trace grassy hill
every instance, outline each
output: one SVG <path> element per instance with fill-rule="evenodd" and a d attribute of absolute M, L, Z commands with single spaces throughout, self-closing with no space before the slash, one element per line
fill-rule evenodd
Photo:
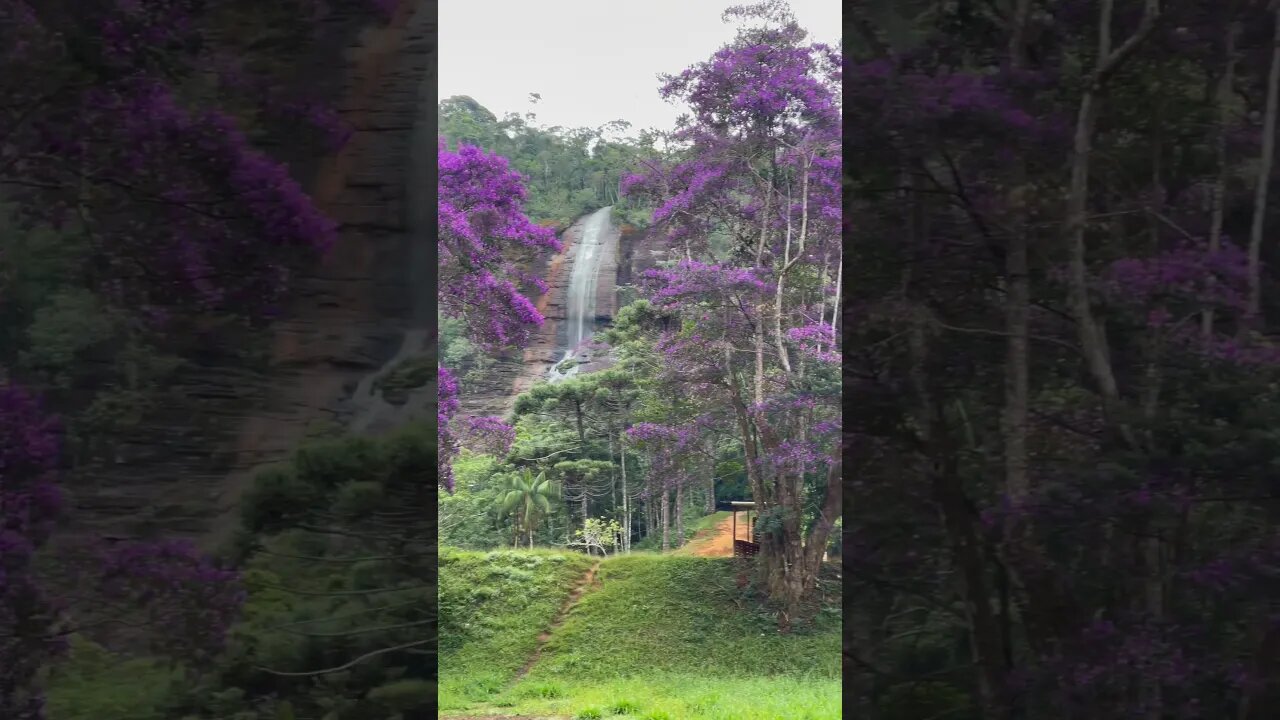
<path fill-rule="evenodd" d="M 841 717 L 839 584 L 832 580 L 823 585 L 830 593 L 811 628 L 779 636 L 775 620 L 749 586 L 741 586 L 746 577 L 733 559 L 668 556 L 640 553 L 601 561 L 595 581 L 549 638 L 528 674 L 517 681 L 515 675 L 537 645 L 537 636 L 557 613 L 548 606 L 555 598 L 566 599 L 592 561 L 578 554 L 553 563 L 554 552 L 463 553 L 442 550 L 441 578 L 442 618 L 441 640 L 445 642 L 446 587 L 477 586 L 516 592 L 528 605 L 489 598 L 472 615 L 495 613 L 486 622 L 509 631 L 461 641 L 452 650 L 440 649 L 440 706 L 442 717 L 524 714 L 563 718 L 631 718 L 647 720 L 822 720 Z M 513 578 L 506 567 L 527 569 L 529 577 Z M 542 561 L 530 569 L 528 559 L 537 557 Z"/>
<path fill-rule="evenodd" d="M 586 555 L 535 550 L 476 552 L 443 547 L 439 551 L 439 678 L 438 695 L 441 710 L 460 707 L 489 698 L 503 688 L 534 652 L 539 634 L 551 623 L 577 582 L 594 563 Z"/>

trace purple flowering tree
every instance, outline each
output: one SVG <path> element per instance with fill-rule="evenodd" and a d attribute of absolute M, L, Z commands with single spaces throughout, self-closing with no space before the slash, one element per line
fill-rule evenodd
<path fill-rule="evenodd" d="M 87 283 L 115 305 L 157 319 L 176 314 L 258 314 L 276 308 L 294 268 L 317 257 L 333 242 L 335 225 L 318 210 L 282 164 L 254 147 L 245 122 L 311 121 L 331 146 L 341 145 L 349 133 L 332 112 L 315 103 L 284 95 L 265 77 L 227 60 L 229 48 L 217 39 L 218 5 L 186 0 L 95 0 L 83 3 L 9 1 L 3 5 L 0 95 L 6 99 L 0 112 L 0 184 L 25 221 L 84 234 L 90 251 L 84 262 Z M 230 103 L 213 103 L 198 77 L 211 72 L 228 98 L 254 109 L 237 117 L 229 112 Z"/>
<path fill-rule="evenodd" d="M 809 43 L 784 3 L 769 2 L 729 9 L 725 18 L 761 23 L 741 30 L 736 40 L 705 61 L 664 80 L 662 96 L 686 102 L 693 109 L 675 134 L 686 159 L 627 180 L 626 190 L 651 196 L 658 206 L 652 218 L 684 256 L 674 265 L 645 273 L 649 301 L 680 321 L 658 339 L 665 372 L 687 392 L 717 399 L 710 410 L 738 432 L 753 497 L 761 514 L 761 568 L 770 596 L 780 604 L 782 625 L 799 612 L 816 581 L 826 543 L 840 508 L 838 422 L 834 337 L 839 327 L 840 245 L 840 62 L 835 48 Z M 734 245 L 728 257 L 713 257 L 708 239 L 715 229 L 727 230 Z M 806 530 L 805 508 L 812 492 L 819 511 Z"/>
<path fill-rule="evenodd" d="M 158 652 L 192 664 L 205 663 L 222 649 L 226 635 L 244 600 L 237 573 L 217 567 L 188 544 L 167 542 L 156 544 L 132 543 L 102 551 L 93 575 L 81 588 L 95 588 L 87 606 L 76 607 L 51 592 L 35 563 L 36 554 L 46 545 L 61 514 L 62 496 L 56 482 L 58 455 L 58 429 L 53 419 L 44 413 L 36 399 L 21 387 L 7 382 L 0 384 L 0 715 L 17 720 L 40 720 L 45 717 L 43 698 L 38 682 L 42 670 L 63 655 L 68 634 L 100 622 L 144 622 Z"/>
<path fill-rule="evenodd" d="M 1280 632 L 1267 594 L 1274 581 L 1273 485 L 1252 467 L 1273 452 L 1276 372 L 1267 251 L 1248 252 L 1271 209 L 1266 190 L 1274 16 L 1260 4 L 1209 7 L 1152 2 L 1045 3 L 1028 0 L 990 17 L 940 3 L 912 23 L 918 44 L 889 33 L 886 18 L 857 14 L 845 98 L 854 130 L 847 141 L 852 267 L 844 312 L 859 319 L 845 326 L 844 388 L 857 410 L 844 418 L 861 467 L 849 484 L 847 567 L 863 607 L 891 608 L 847 628 L 857 640 L 846 647 L 862 712 L 902 713 L 904 686 L 962 662 L 965 680 L 937 683 L 960 689 L 966 703 L 952 703 L 939 688 L 931 714 L 971 712 L 986 718 L 1140 717 L 1149 720 L 1188 717 L 1262 718 L 1275 701 Z M 964 650 L 903 673 L 901 634 L 933 621 L 947 625 Z M 909 623 L 893 618 L 891 607 L 917 606 Z M 953 606 L 966 609 L 954 626 L 948 618 Z"/>
<path fill-rule="evenodd" d="M 523 347 L 544 320 L 526 294 L 547 292 L 545 282 L 520 268 L 535 257 L 562 248 L 553 231 L 532 223 L 522 210 L 526 192 L 520 174 L 510 169 L 507 159 L 463 143 L 451 151 L 441 137 L 438 146 L 438 257 L 440 314 L 463 321 L 470 340 L 487 353 Z M 449 465 L 456 452 L 455 431 L 450 425 L 457 408 L 457 384 L 451 372 L 441 367 L 439 381 L 440 406 L 438 416 L 440 484 L 452 491 L 452 476 Z M 498 430 L 491 421 L 484 425 L 490 431 Z"/>

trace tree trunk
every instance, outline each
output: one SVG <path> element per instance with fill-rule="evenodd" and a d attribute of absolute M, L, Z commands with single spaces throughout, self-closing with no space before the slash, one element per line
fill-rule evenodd
<path fill-rule="evenodd" d="M 1232 21 L 1228 25 L 1225 41 L 1225 53 L 1224 72 L 1217 84 L 1215 92 L 1218 115 L 1215 130 L 1216 161 L 1218 173 L 1212 195 L 1211 223 L 1209 233 L 1209 252 L 1215 253 L 1221 250 L 1221 235 L 1225 208 L 1226 188 L 1230 169 L 1227 164 L 1226 144 L 1228 127 L 1230 119 L 1229 105 L 1233 89 L 1234 73 L 1236 62 L 1236 41 L 1242 29 L 1240 21 Z M 1202 333 L 1206 341 L 1212 337 L 1214 326 L 1214 312 L 1211 307 L 1202 314 Z M 1211 285 L 1214 279 L 1209 277 Z"/>
<path fill-rule="evenodd" d="M 581 401 L 575 399 L 574 402 L 576 427 L 580 443 L 579 453 L 580 457 L 586 457 L 587 448 L 586 446 L 584 422 L 582 405 Z"/>
<path fill-rule="evenodd" d="M 685 538 L 684 525 L 684 498 L 685 494 L 682 480 L 678 480 L 676 486 L 675 492 L 676 514 L 676 541 L 675 545 L 677 548 L 683 546 Z"/>
<path fill-rule="evenodd" d="M 644 504 L 644 525 L 642 538 L 651 535 L 656 524 L 656 506 L 653 501 L 654 497 L 651 492 L 646 498 Z"/>
<path fill-rule="evenodd" d="M 669 518 L 670 500 L 668 488 L 664 485 L 661 495 L 661 521 L 662 543 L 661 549 L 664 554 L 670 550 L 670 529 Z"/>
<path fill-rule="evenodd" d="M 1110 360 L 1104 328 L 1093 315 L 1088 290 L 1085 237 L 1090 163 L 1094 130 L 1106 82 L 1151 32 L 1160 10 L 1158 0 L 1145 0 L 1144 11 L 1137 30 L 1118 49 L 1112 50 L 1113 0 L 1102 0 L 1099 18 L 1097 58 L 1095 67 L 1081 98 L 1073 142 L 1070 189 L 1068 197 L 1067 230 L 1069 257 L 1068 270 L 1071 306 L 1077 324 L 1081 347 L 1102 399 L 1107 423 L 1117 431 L 1129 447 L 1137 449 L 1139 443 L 1122 417 L 1118 387 Z M 1141 688 L 1149 720 L 1159 720 L 1163 711 L 1162 689 L 1158 681 L 1147 680 Z M 1155 568 L 1147 567 L 1149 573 L 1157 572 Z M 1148 588 L 1153 580 L 1148 576 Z"/>
<path fill-rule="evenodd" d="M 761 302 L 756 304 L 756 316 L 754 326 L 755 371 L 753 384 L 754 392 L 754 402 L 758 405 L 763 403 L 763 390 L 765 330 L 764 321 L 767 306 Z M 761 218 L 761 226 L 755 259 L 756 266 L 760 266 L 763 261 L 763 255 L 768 235 L 768 229 L 773 198 L 773 174 L 771 169 L 766 183 L 764 208 Z"/>
<path fill-rule="evenodd" d="M 618 486 L 616 470 L 611 466 L 610 471 L 610 480 L 611 510 L 612 514 L 616 517 L 618 510 L 618 501 L 617 494 Z M 615 453 L 614 436 L 612 432 L 609 433 L 609 458 L 611 464 L 615 461 Z"/>
<path fill-rule="evenodd" d="M 1097 61 L 1080 100 L 1074 137 L 1067 208 L 1066 233 L 1069 254 L 1068 269 L 1071 308 L 1076 321 L 1081 347 L 1103 403 L 1106 416 L 1130 445 L 1136 445 L 1127 425 L 1119 422 L 1119 392 L 1106 344 L 1105 331 L 1093 315 L 1088 289 L 1085 236 L 1092 140 L 1103 90 L 1107 81 L 1151 32 L 1160 10 L 1158 0 L 1145 0 L 1144 12 L 1138 28 L 1130 38 L 1117 49 L 1112 50 L 1111 35 L 1114 0 L 1102 0 L 1099 23 Z"/>
<path fill-rule="evenodd" d="M 1013 215 L 1006 259 L 1007 291 L 1005 312 L 1008 337 L 1004 430 L 1006 492 L 1015 500 L 1022 498 L 1028 491 L 1027 447 L 1029 378 L 1029 307 L 1030 303 L 1028 245 L 1025 223 L 1026 211 L 1026 164 L 1021 153 L 1014 166 L 1013 191 L 1010 198 Z M 1031 0 L 1017 0 L 1010 43 L 1010 60 L 1015 72 L 1024 69 L 1026 62 L 1025 33 Z"/>
<path fill-rule="evenodd" d="M 837 322 L 841 314 L 840 300 L 841 296 L 842 270 L 842 247 L 837 254 L 837 272 L 835 294 L 833 301 L 833 313 L 831 322 L 831 326 L 833 334 L 836 332 Z M 835 336 L 836 342 L 840 342 L 839 336 Z"/>
<path fill-rule="evenodd" d="M 622 490 L 623 518 L 623 529 L 624 541 L 623 548 L 624 552 L 629 552 L 631 540 L 631 510 L 630 512 L 626 472 L 625 441 L 620 432 L 619 439 L 619 448 Z"/>
<path fill-rule="evenodd" d="M 708 473 L 708 477 L 706 485 L 706 514 L 711 514 L 715 512 L 715 471 L 713 462 L 711 469 Z"/>
<path fill-rule="evenodd" d="M 1274 153 L 1278 94 L 1280 90 L 1280 6 L 1272 5 L 1274 23 L 1271 61 L 1268 80 L 1262 139 L 1262 147 L 1256 187 L 1248 254 L 1248 278 L 1249 294 L 1247 316 L 1249 324 L 1255 328 L 1261 328 L 1261 290 L 1260 259 L 1266 212 L 1270 176 Z"/>

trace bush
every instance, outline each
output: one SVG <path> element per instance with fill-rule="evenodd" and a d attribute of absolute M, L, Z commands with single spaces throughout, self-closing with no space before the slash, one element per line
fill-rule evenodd
<path fill-rule="evenodd" d="M 433 706 L 436 696 L 436 688 L 434 683 L 425 680 L 411 679 L 403 679 L 380 686 L 371 690 L 368 696 L 370 700 L 381 704 L 394 711 L 424 710 Z"/>
<path fill-rule="evenodd" d="M 312 488 L 298 479 L 290 470 L 282 468 L 269 468 L 257 474 L 252 486 L 247 490 L 241 504 L 241 519 L 245 528 L 253 533 L 268 532 L 288 525 L 316 500 L 316 494 Z"/>
<path fill-rule="evenodd" d="M 295 455 L 294 464 L 298 478 L 305 483 L 320 488 L 329 489 L 355 479 L 380 479 L 385 468 L 384 459 L 379 451 L 379 445 L 369 438 L 361 437 L 349 437 L 341 439 L 316 443 L 302 447 Z"/>
<path fill-rule="evenodd" d="M 635 714 L 640 711 L 640 707 L 635 703 L 629 700 L 624 699 L 615 702 L 607 708 L 609 713 L 616 715 Z"/>
<path fill-rule="evenodd" d="M 51 671 L 47 684 L 47 706 L 50 720 L 166 720 L 170 714 L 168 710 L 177 698 L 176 688 L 182 674 L 150 659 L 127 659 L 112 654 L 100 646 L 78 636 L 72 636 L 69 657 Z"/>

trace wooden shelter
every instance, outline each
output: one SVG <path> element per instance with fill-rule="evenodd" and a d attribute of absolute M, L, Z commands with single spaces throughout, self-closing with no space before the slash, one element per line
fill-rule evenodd
<path fill-rule="evenodd" d="M 751 513 L 755 506 L 755 502 L 747 501 L 732 501 L 730 505 L 732 509 L 733 547 L 733 556 L 747 558 L 755 556 L 759 550 L 759 544 L 756 540 Z M 744 510 L 746 514 L 745 530 L 744 537 L 740 539 L 737 530 L 737 519 L 739 510 Z"/>

